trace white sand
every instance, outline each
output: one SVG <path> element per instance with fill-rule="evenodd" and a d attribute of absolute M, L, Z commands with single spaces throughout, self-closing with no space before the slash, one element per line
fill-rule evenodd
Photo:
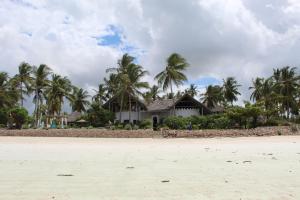
<path fill-rule="evenodd" d="M 42 138 L 0 137 L 0 200 L 40 200 L 55 199 L 59 200 L 124 199 L 152 199 L 156 200 L 165 199 L 192 200 L 199 199 L 203 200 L 208 199 L 270 199 L 275 200 L 300 199 L 300 136 L 284 136 L 280 137 L 228 138 L 202 139 L 122 139 Z M 163 180 L 170 180 L 166 183 L 162 183 Z M 72 176 L 56 176 L 60 174 Z"/>

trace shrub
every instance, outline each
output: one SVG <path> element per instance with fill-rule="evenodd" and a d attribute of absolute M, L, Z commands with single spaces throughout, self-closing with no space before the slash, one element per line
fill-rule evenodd
<path fill-rule="evenodd" d="M 90 109 L 87 111 L 87 115 L 85 117 L 86 120 L 90 122 L 90 124 L 94 127 L 103 127 L 110 122 L 113 122 L 115 117 L 115 114 L 109 111 L 102 108 L 99 104 L 95 103 L 93 104 L 92 104 Z"/>
<path fill-rule="evenodd" d="M 28 116 L 28 111 L 24 108 L 17 107 L 12 109 L 8 112 L 9 114 L 10 122 L 11 126 L 14 122 L 15 124 L 17 129 L 21 129 L 23 124 L 27 122 Z"/>
<path fill-rule="evenodd" d="M 278 126 L 279 124 L 278 120 L 270 118 L 269 120 L 268 118 L 264 125 L 267 126 Z"/>
<path fill-rule="evenodd" d="M 231 127 L 231 122 L 229 118 L 225 116 L 221 116 L 223 117 L 217 118 L 214 120 L 214 128 L 219 129 L 227 129 Z"/>
<path fill-rule="evenodd" d="M 176 129 L 174 130 L 181 129 L 186 129 L 188 125 L 188 118 L 179 117 L 175 116 L 171 116 L 169 117 L 168 117 L 164 120 L 164 124 L 167 126 L 171 129 Z"/>
<path fill-rule="evenodd" d="M 139 128 L 139 126 L 138 125 L 134 125 L 133 128 L 133 130 L 138 130 Z"/>
<path fill-rule="evenodd" d="M 152 127 L 152 120 L 150 119 L 144 119 L 146 120 L 142 120 L 140 123 L 140 128 L 145 129 L 151 129 Z"/>
<path fill-rule="evenodd" d="M 125 130 L 132 130 L 132 128 L 131 124 L 126 124 L 124 127 Z"/>
<path fill-rule="evenodd" d="M 196 125 L 199 129 L 206 129 L 208 124 L 208 118 L 205 116 L 191 116 L 189 119 L 192 124 L 192 125 Z"/>
<path fill-rule="evenodd" d="M 2 108 L 1 110 L 0 108 L 0 125 L 2 125 L 6 126 L 6 125 L 8 121 L 8 117 L 7 110 Z"/>

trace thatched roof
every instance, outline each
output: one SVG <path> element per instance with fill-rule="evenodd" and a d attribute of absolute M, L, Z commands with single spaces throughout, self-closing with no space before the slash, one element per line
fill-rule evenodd
<path fill-rule="evenodd" d="M 67 116 L 68 123 L 69 122 L 75 122 L 81 117 L 81 113 L 79 112 L 73 112 Z"/>
<path fill-rule="evenodd" d="M 147 105 L 147 110 L 150 111 L 155 111 L 166 110 L 170 109 L 173 105 L 173 100 L 171 99 L 160 99 L 156 100 L 152 102 Z"/>
<path fill-rule="evenodd" d="M 189 99 L 189 101 L 195 103 L 193 104 L 198 106 L 197 107 L 201 108 L 201 107 L 205 109 L 207 113 L 208 112 L 211 111 L 204 105 L 188 94 L 186 94 L 182 96 L 183 97 L 172 99 L 160 99 L 153 102 L 147 105 L 147 110 L 150 111 L 160 111 L 167 110 L 171 109 L 174 105 L 178 105 L 182 101 L 185 99 Z"/>

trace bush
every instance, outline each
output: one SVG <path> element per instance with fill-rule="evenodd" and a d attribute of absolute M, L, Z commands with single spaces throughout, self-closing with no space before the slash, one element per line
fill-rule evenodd
<path fill-rule="evenodd" d="M 140 123 L 140 128 L 143 129 L 151 129 L 152 127 L 152 120 L 150 119 L 144 119 L 146 120 L 142 120 Z"/>
<path fill-rule="evenodd" d="M 15 122 L 15 126 L 17 129 L 21 129 L 23 124 L 27 122 L 28 116 L 28 111 L 24 108 L 17 107 L 12 109 L 8 112 L 9 114 L 10 126 L 11 128 L 13 123 L 14 124 Z"/>
<path fill-rule="evenodd" d="M 270 118 L 269 120 L 268 118 L 264 125 L 267 126 L 278 126 L 279 124 L 278 120 Z"/>
<path fill-rule="evenodd" d="M 179 117 L 177 116 L 169 116 L 171 117 L 167 117 L 164 121 L 164 124 L 170 128 L 171 129 L 176 129 L 174 130 L 182 129 L 186 129 L 188 125 L 189 121 L 188 122 L 189 118 L 184 118 L 180 116 Z"/>
<path fill-rule="evenodd" d="M 87 115 L 85 117 L 86 120 L 90 122 L 90 124 L 94 127 L 106 127 L 104 126 L 110 122 L 113 122 L 115 118 L 115 114 L 109 111 L 104 109 L 98 104 L 94 103 L 95 104 L 92 104 L 90 109 L 87 111 Z"/>
<path fill-rule="evenodd" d="M 6 125 L 8 121 L 8 117 L 7 110 L 5 109 L 0 109 L 0 125 L 2 125 L 6 126 Z"/>
<path fill-rule="evenodd" d="M 132 128 L 131 124 L 126 124 L 124 127 L 125 130 L 132 130 Z"/>
<path fill-rule="evenodd" d="M 138 125 L 134 125 L 133 128 L 133 130 L 138 130 L 139 128 L 139 126 Z"/>
<path fill-rule="evenodd" d="M 223 116 L 214 120 L 214 128 L 219 129 L 226 129 L 231 128 L 231 122 L 229 118 L 225 116 Z"/>

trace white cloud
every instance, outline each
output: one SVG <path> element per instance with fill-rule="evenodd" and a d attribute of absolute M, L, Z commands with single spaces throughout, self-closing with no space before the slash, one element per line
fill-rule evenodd
<path fill-rule="evenodd" d="M 191 66 L 187 73 L 190 79 L 197 79 L 208 76 L 215 77 L 220 80 L 228 76 L 235 76 L 242 85 L 243 94 L 240 101 L 248 99 L 249 95 L 248 87 L 253 77 L 270 75 L 273 67 L 280 67 L 286 65 L 298 66 L 300 62 L 298 53 L 300 46 L 300 24 L 299 1 L 295 0 L 282 1 L 260 0 L 234 0 L 228 1 L 212 0 L 208 1 L 202 0 L 183 1 L 179 0 L 147 0 L 93 0 L 89 1 L 81 0 L 2 0 L 0 6 L 0 71 L 6 70 L 11 74 L 16 72 L 18 64 L 23 61 L 37 65 L 41 63 L 47 63 L 57 73 L 61 73 L 70 77 L 74 83 L 82 87 L 91 88 L 96 86 L 104 77 L 106 67 L 116 65 L 117 60 L 123 52 L 126 45 L 135 47 L 134 54 L 139 56 L 139 62 L 153 75 L 145 79 L 153 83 L 153 76 L 164 68 L 167 56 L 173 52 L 177 52 L 186 57 Z M 108 25 L 114 25 L 122 30 L 123 47 L 98 46 L 95 37 L 108 35 Z"/>

